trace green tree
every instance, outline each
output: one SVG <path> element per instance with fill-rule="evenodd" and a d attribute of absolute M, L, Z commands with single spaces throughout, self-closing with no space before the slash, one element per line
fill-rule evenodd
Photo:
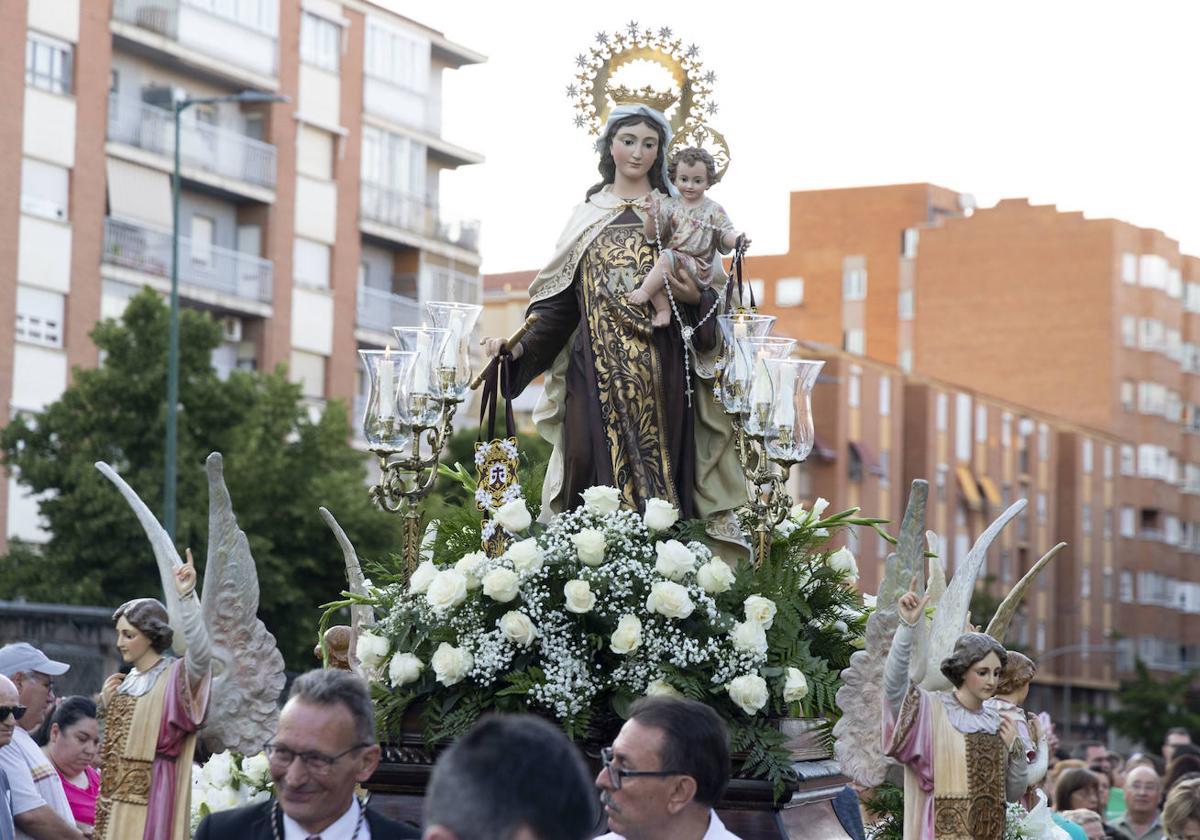
<path fill-rule="evenodd" d="M 1200 731 L 1200 697 L 1191 687 L 1200 672 L 1194 670 L 1161 680 L 1154 678 L 1140 658 L 1135 665 L 1136 675 L 1132 680 L 1122 681 L 1116 694 L 1117 706 L 1115 710 L 1100 710 L 1106 723 L 1122 735 L 1142 745 L 1145 749 L 1156 752 L 1164 740 L 1167 729 L 1179 725 L 1193 732 Z"/>
<path fill-rule="evenodd" d="M 249 538 L 261 582 L 260 616 L 275 635 L 291 669 L 310 668 L 320 605 L 346 588 L 340 551 L 316 510 L 322 504 L 334 512 L 364 558 L 381 558 L 399 544 L 399 522 L 371 507 L 365 487 L 365 458 L 350 446 L 345 404 L 331 400 L 318 420 L 311 420 L 298 386 L 288 382 L 282 369 L 267 373 L 235 372 L 223 382 L 211 368 L 211 354 L 220 342 L 220 327 L 206 314 L 183 309 L 180 321 L 180 402 L 178 440 L 177 545 L 192 547 L 199 565 L 204 565 L 209 502 L 203 463 L 210 451 L 223 452 L 227 481 L 239 523 Z M 156 513 L 162 509 L 168 309 L 160 298 L 148 289 L 131 300 L 120 322 L 107 319 L 91 333 L 103 356 L 99 368 L 74 370 L 72 385 L 39 415 L 16 417 L 0 434 L 0 454 L 27 487 L 46 495 L 39 506 L 53 536 L 39 549 L 16 543 L 0 564 L 7 591 L 30 600 L 115 606 L 132 597 L 157 595 L 159 583 L 148 541 L 126 503 L 93 465 L 98 459 L 111 463 Z"/>

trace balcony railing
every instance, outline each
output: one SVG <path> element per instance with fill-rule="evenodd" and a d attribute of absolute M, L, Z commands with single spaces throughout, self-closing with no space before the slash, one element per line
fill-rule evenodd
<path fill-rule="evenodd" d="M 183 164 L 222 176 L 273 189 L 276 182 L 276 150 L 273 145 L 256 140 L 233 131 L 190 119 L 181 125 L 181 160 Z M 112 95 L 109 100 L 108 123 L 108 139 L 137 147 L 156 154 L 171 157 L 174 153 L 173 112 L 131 98 Z"/>
<path fill-rule="evenodd" d="M 273 77 L 276 71 L 277 25 L 275 4 L 255 0 L 114 0 L 112 16 L 115 20 L 130 24 L 178 42 L 182 45 L 230 63 L 242 69 Z"/>
<path fill-rule="evenodd" d="M 377 332 L 390 333 L 392 326 L 417 326 L 421 324 L 422 308 L 416 299 L 369 287 L 362 286 L 358 288 L 357 323 L 359 327 Z"/>
<path fill-rule="evenodd" d="M 437 239 L 471 251 L 478 251 L 478 221 L 448 221 L 441 218 L 436 205 L 421 197 L 369 182 L 363 182 L 361 186 L 361 212 L 364 218 L 391 227 L 413 232 L 425 237 Z"/>
<path fill-rule="evenodd" d="M 442 267 L 428 266 L 422 269 L 419 279 L 421 300 L 439 300 L 469 303 L 479 303 L 482 295 L 480 276 L 476 273 L 470 273 Z"/>
<path fill-rule="evenodd" d="M 272 299 L 273 263 L 268 260 L 213 245 L 192 242 L 188 237 L 179 237 L 179 283 L 238 298 L 269 303 Z M 121 220 L 105 218 L 103 261 L 112 265 L 169 278 L 171 270 L 171 233 Z"/>

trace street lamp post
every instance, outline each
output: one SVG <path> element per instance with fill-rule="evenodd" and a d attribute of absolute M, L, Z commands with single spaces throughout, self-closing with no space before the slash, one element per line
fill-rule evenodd
<path fill-rule="evenodd" d="M 1110 653 L 1119 651 L 1119 647 L 1115 645 L 1099 645 L 1078 644 L 1054 648 L 1040 655 L 1037 660 L 1039 665 L 1051 659 L 1064 654 L 1081 652 Z M 1063 682 L 1063 721 L 1064 725 L 1063 740 L 1069 738 L 1071 731 L 1071 681 L 1070 676 L 1065 674 Z"/>
<path fill-rule="evenodd" d="M 170 538 L 174 540 L 176 525 L 177 425 L 179 376 L 179 308 L 178 297 L 179 269 L 181 146 L 181 114 L 192 105 L 232 102 L 248 103 L 287 102 L 289 97 L 257 91 L 244 91 L 237 94 L 213 97 L 175 99 L 173 106 L 174 128 L 174 145 L 172 183 L 172 247 L 167 392 L 167 410 L 165 440 L 164 490 L 164 526 Z"/>

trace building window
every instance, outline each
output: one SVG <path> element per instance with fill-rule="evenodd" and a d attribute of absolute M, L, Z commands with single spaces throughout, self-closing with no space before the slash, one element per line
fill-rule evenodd
<path fill-rule="evenodd" d="M 1128 285 L 1136 285 L 1137 281 L 1137 272 L 1138 262 L 1136 254 L 1129 252 L 1122 253 L 1121 268 L 1121 282 Z"/>
<path fill-rule="evenodd" d="M 310 64 L 336 73 L 339 68 L 341 37 L 341 28 L 335 22 L 308 12 L 302 12 L 301 23 L 300 53 L 303 61 Z"/>
<path fill-rule="evenodd" d="M 1081 443 L 1081 462 L 1082 470 L 1085 475 L 1090 475 L 1093 470 L 1093 445 L 1091 440 L 1085 438 Z"/>
<path fill-rule="evenodd" d="M 63 347 L 62 330 L 64 307 L 64 295 L 57 293 L 18 284 L 16 302 L 16 322 L 15 336 L 18 341 L 52 347 Z"/>
<path fill-rule="evenodd" d="M 214 242 L 214 222 L 211 218 L 194 213 L 191 220 L 190 253 L 193 264 L 205 266 L 212 265 L 212 249 Z"/>
<path fill-rule="evenodd" d="M 936 466 L 935 475 L 935 493 L 936 501 L 941 502 L 946 502 L 948 465 L 940 464 Z"/>
<path fill-rule="evenodd" d="M 1200 312 L 1200 283 L 1189 282 L 1185 284 L 1184 307 L 1186 311 L 1193 312 Z"/>
<path fill-rule="evenodd" d="M 187 0 L 187 5 L 207 11 L 216 16 L 274 36 L 278 30 L 275 13 L 279 0 Z"/>
<path fill-rule="evenodd" d="M 72 63 L 73 49 L 71 44 L 39 34 L 30 32 L 27 37 L 26 46 L 25 81 L 26 85 L 54 93 L 69 95 L 72 91 Z"/>
<path fill-rule="evenodd" d="M 1132 572 L 1123 570 L 1120 574 L 1120 600 L 1124 603 L 1133 603 L 1135 598 Z"/>
<path fill-rule="evenodd" d="M 915 228 L 907 228 L 902 232 L 901 251 L 902 257 L 910 259 L 915 258 L 917 254 L 919 239 L 919 230 Z"/>
<path fill-rule="evenodd" d="M 1090 535 L 1092 531 L 1092 511 L 1090 503 L 1083 503 L 1081 507 L 1081 531 L 1083 535 Z"/>
<path fill-rule="evenodd" d="M 863 465 L 860 452 L 856 444 L 848 447 L 849 453 L 847 462 L 848 466 L 848 478 L 852 481 L 861 481 L 863 472 Z"/>
<path fill-rule="evenodd" d="M 987 439 L 988 427 L 987 418 L 988 420 L 987 409 L 985 405 L 977 405 L 975 412 L 975 439 L 977 443 L 986 443 Z"/>
<path fill-rule="evenodd" d="M 1105 568 L 1103 572 L 1103 597 L 1105 601 L 1110 601 L 1113 596 L 1113 568 Z"/>
<path fill-rule="evenodd" d="M 885 375 L 880 378 L 879 385 L 879 414 L 882 416 L 890 416 L 890 404 L 891 398 L 890 377 Z"/>
<path fill-rule="evenodd" d="M 1007 412 L 1002 412 L 1001 417 L 1001 444 L 1004 449 L 1010 448 L 1011 444 L 1012 422 L 1011 414 Z"/>
<path fill-rule="evenodd" d="M 860 406 L 861 400 L 861 377 L 857 374 L 852 374 L 848 377 L 847 384 L 847 403 L 849 407 L 856 408 Z"/>
<path fill-rule="evenodd" d="M 867 272 L 864 267 L 844 268 L 843 277 L 843 300 L 848 301 L 858 301 L 865 300 L 867 293 Z"/>
<path fill-rule="evenodd" d="M 329 287 L 330 265 L 330 246 L 299 237 L 294 237 L 294 254 L 293 273 L 295 281 L 301 285 L 325 289 Z"/>
<path fill-rule="evenodd" d="M 911 373 L 913 366 L 913 351 L 910 349 L 904 349 L 899 352 L 898 357 L 898 367 L 903 371 L 907 373 Z"/>
<path fill-rule="evenodd" d="M 1103 522 L 1103 539 L 1107 540 L 1111 540 L 1113 536 L 1113 511 L 1110 509 L 1106 509 L 1104 513 Z"/>
<path fill-rule="evenodd" d="M 1046 650 L 1046 629 L 1044 621 L 1039 621 L 1037 625 L 1035 649 L 1040 652 Z"/>
<path fill-rule="evenodd" d="M 1133 445 L 1122 445 L 1120 452 L 1120 471 L 1122 475 L 1131 476 L 1136 475 L 1136 459 L 1135 450 Z"/>
<path fill-rule="evenodd" d="M 1084 566 L 1080 571 L 1080 598 L 1087 599 L 1091 597 L 1091 575 L 1090 568 Z"/>
<path fill-rule="evenodd" d="M 935 399 L 935 419 L 937 431 L 946 431 L 948 420 L 948 395 L 944 393 L 937 393 Z"/>
<path fill-rule="evenodd" d="M 915 316 L 914 307 L 914 292 L 910 289 L 905 289 L 898 292 L 898 319 L 902 321 L 909 321 L 913 320 Z"/>
<path fill-rule="evenodd" d="M 402 30 L 387 26 L 374 19 L 369 19 L 366 31 L 364 67 L 367 75 L 377 78 L 397 86 L 422 93 L 427 92 L 430 68 L 430 43 Z"/>
<path fill-rule="evenodd" d="M 955 437 L 955 457 L 962 462 L 971 460 L 971 438 L 972 400 L 970 394 L 956 393 Z"/>
<path fill-rule="evenodd" d="M 68 218 L 69 172 L 67 168 L 25 157 L 22 162 L 21 181 L 21 211 L 27 214 L 63 221 Z"/>
<path fill-rule="evenodd" d="M 1048 510 L 1047 497 L 1044 492 L 1039 492 L 1036 497 L 1036 513 L 1038 526 L 1045 525 L 1047 520 Z"/>
<path fill-rule="evenodd" d="M 782 278 L 776 281 L 775 286 L 776 306 L 798 306 L 804 303 L 804 282 L 803 278 L 796 277 L 794 278 Z"/>
<path fill-rule="evenodd" d="M 1122 342 L 1125 347 L 1136 347 L 1138 335 L 1137 321 L 1136 317 L 1132 315 L 1127 315 L 1122 317 L 1121 325 L 1122 327 Z"/>
<path fill-rule="evenodd" d="M 851 329 L 844 331 L 843 345 L 843 349 L 847 352 L 858 355 L 863 355 L 865 351 L 865 331 L 861 329 Z"/>
<path fill-rule="evenodd" d="M 1038 425 L 1038 456 L 1040 461 L 1046 461 L 1049 457 L 1049 426 L 1043 422 Z"/>
<path fill-rule="evenodd" d="M 1122 409 L 1127 412 L 1133 412 L 1136 407 L 1136 391 L 1135 382 L 1128 380 L 1122 380 L 1120 387 L 1120 401 Z"/>
<path fill-rule="evenodd" d="M 879 461 L 878 465 L 879 477 L 881 486 L 888 486 L 890 479 L 890 450 L 882 449 L 878 455 Z"/>
<path fill-rule="evenodd" d="M 1153 254 L 1140 255 L 1139 261 L 1138 272 L 1140 283 L 1144 287 L 1162 290 L 1166 290 L 1168 279 L 1168 271 L 1169 267 L 1166 259 L 1161 256 Z"/>
<path fill-rule="evenodd" d="M 1181 298 L 1183 293 L 1183 288 L 1181 272 L 1178 268 L 1169 268 L 1167 276 L 1167 282 L 1166 289 L 1168 296 L 1177 299 Z"/>

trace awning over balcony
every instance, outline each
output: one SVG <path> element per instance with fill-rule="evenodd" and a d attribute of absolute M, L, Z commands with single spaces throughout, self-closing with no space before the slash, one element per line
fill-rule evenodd
<path fill-rule="evenodd" d="M 172 227 L 172 202 L 170 176 L 162 172 L 118 159 L 109 157 L 106 166 L 110 216 L 114 218 L 147 223 L 154 226 L 168 229 Z"/>
<path fill-rule="evenodd" d="M 959 464 L 956 468 L 956 473 L 960 489 L 965 503 L 970 510 L 981 511 L 983 506 L 978 485 L 969 466 Z"/>
<path fill-rule="evenodd" d="M 885 474 L 878 457 L 868 445 L 860 441 L 856 441 L 850 440 L 849 445 L 851 451 L 859 460 L 866 471 L 877 477 L 884 477 Z"/>
<path fill-rule="evenodd" d="M 1003 505 L 1002 497 L 994 481 L 989 476 L 983 475 L 979 477 L 979 484 L 983 491 L 984 498 L 989 506 L 994 509 L 998 509 Z"/>

